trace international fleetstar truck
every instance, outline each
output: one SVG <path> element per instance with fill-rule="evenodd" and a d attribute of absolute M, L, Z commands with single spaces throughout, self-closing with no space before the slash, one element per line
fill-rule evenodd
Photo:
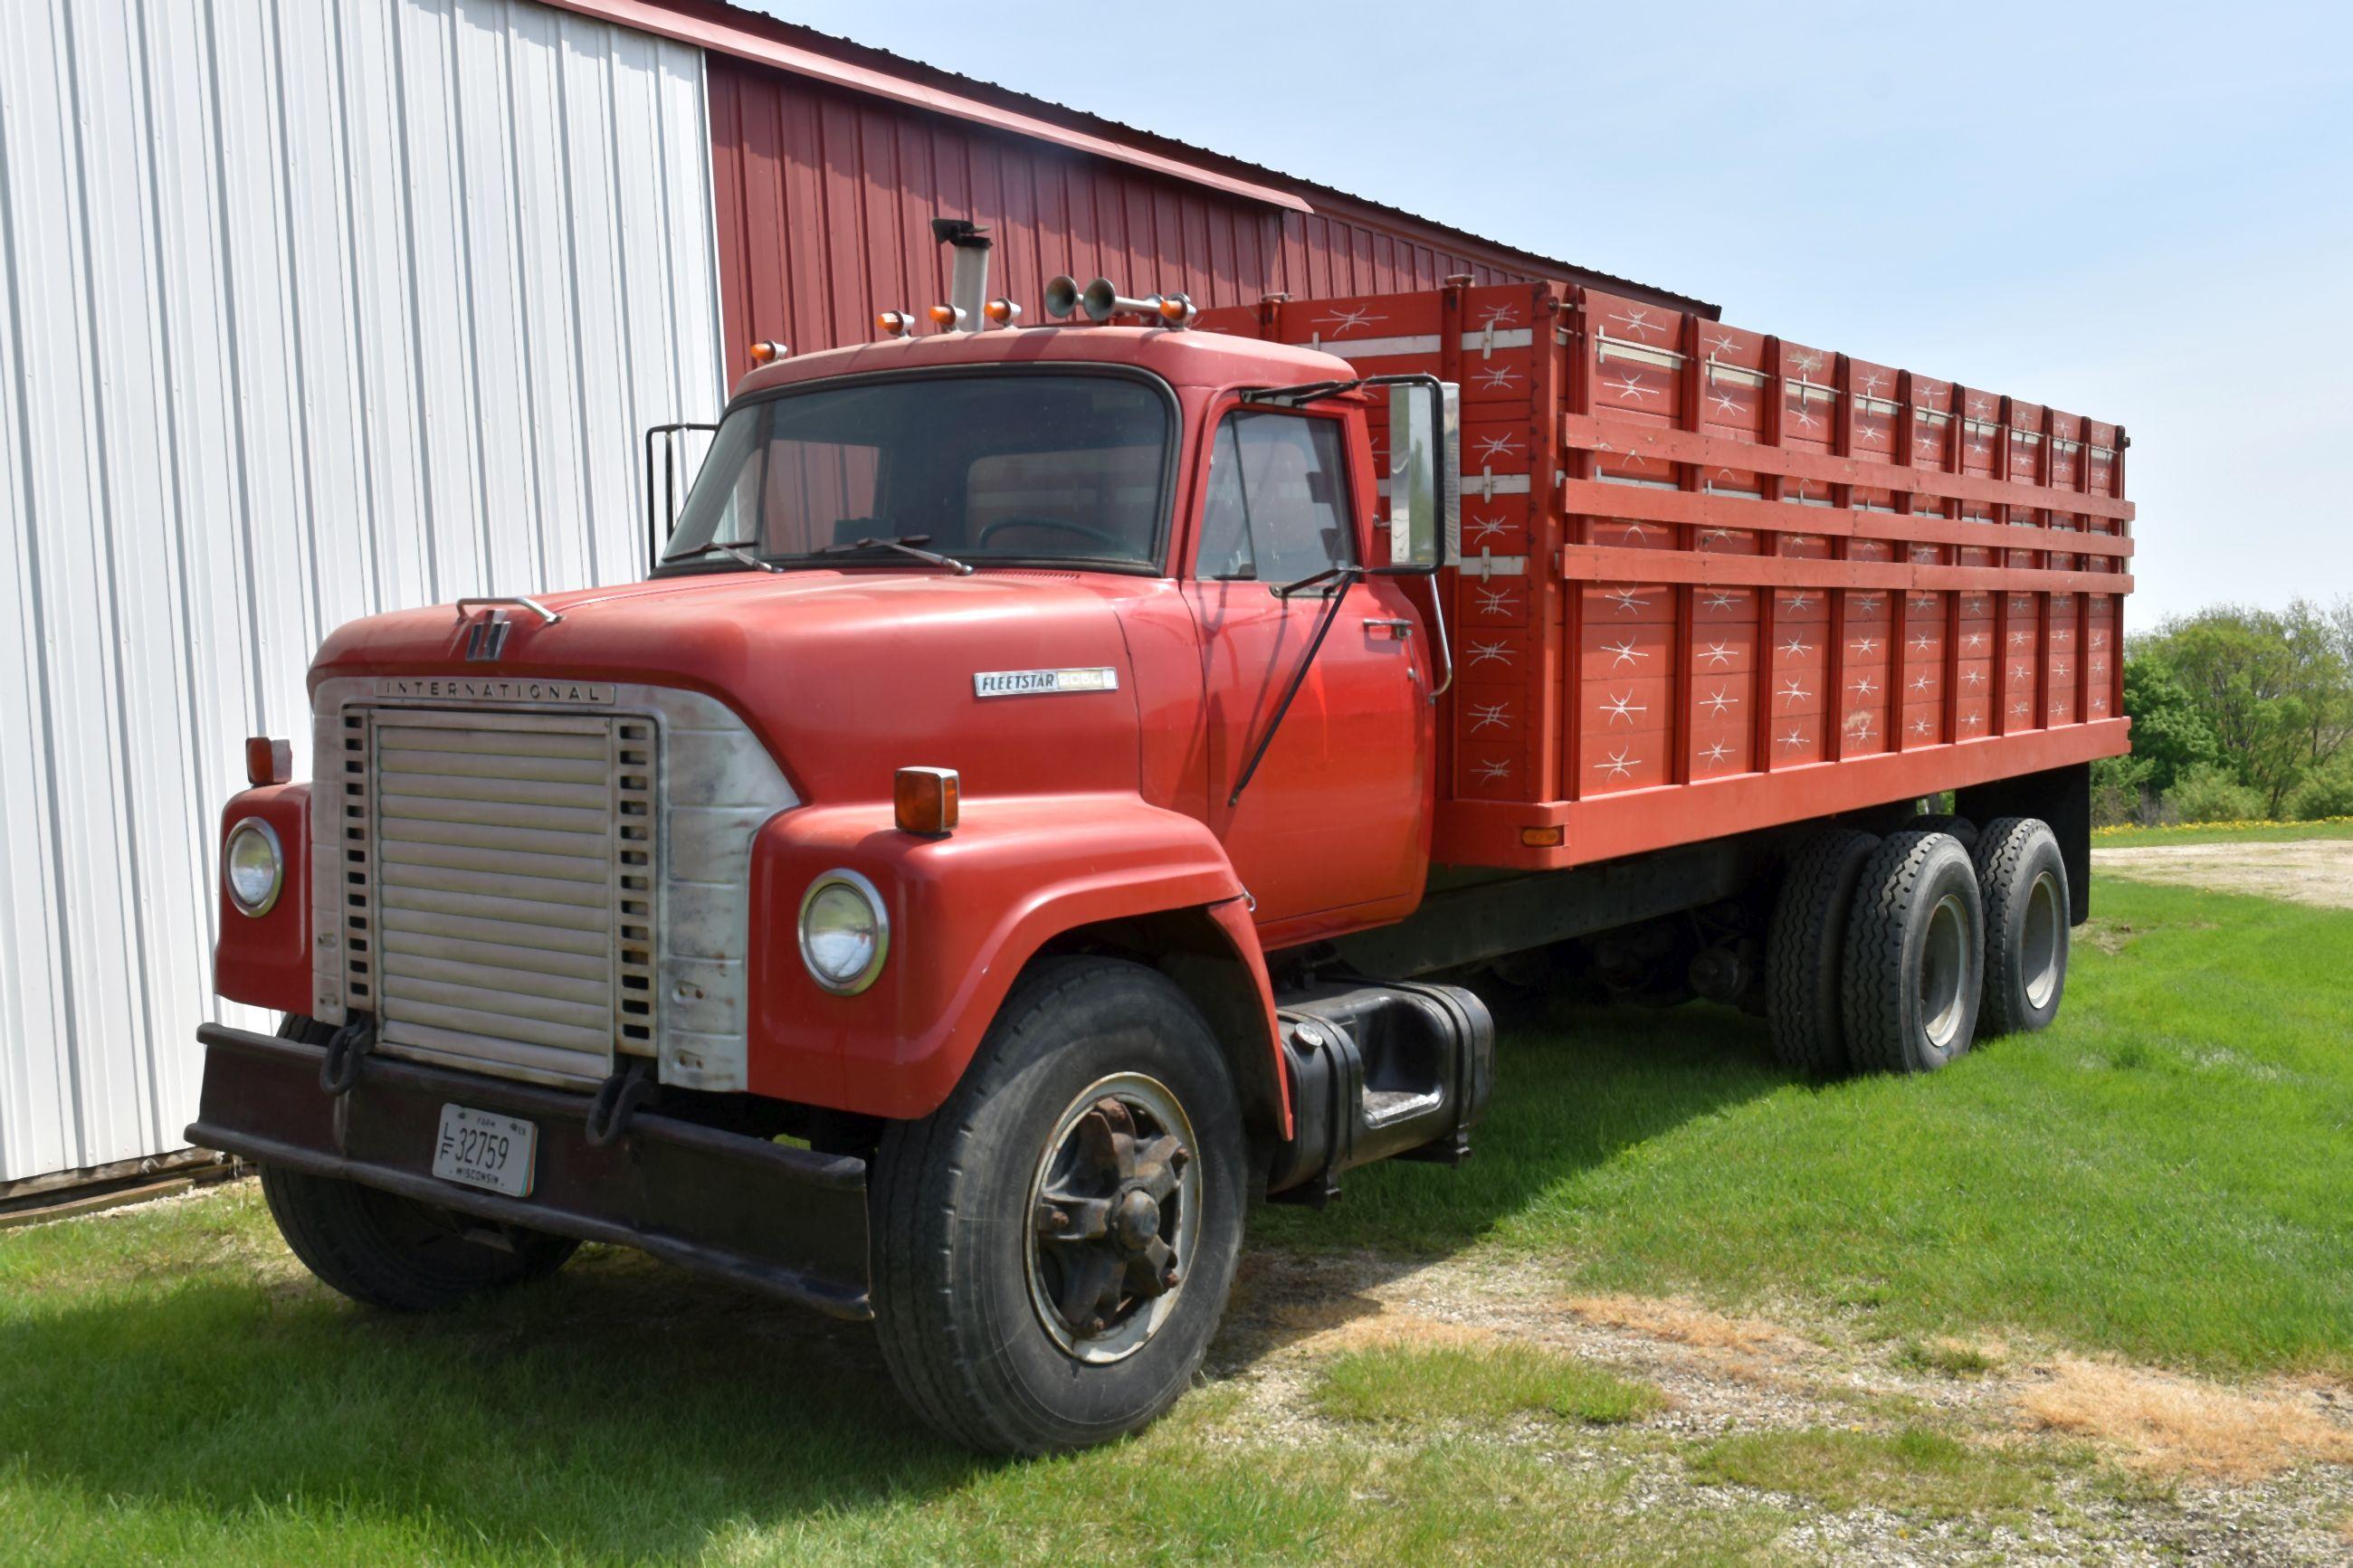
<path fill-rule="evenodd" d="M 2117 655 L 2132 519 L 2116 426 L 1581 287 L 1519 283 L 1196 312 L 1188 301 L 1055 280 L 1036 327 L 961 267 L 956 304 L 880 320 L 876 342 L 799 357 L 759 344 L 674 515 L 652 494 L 652 568 L 640 583 L 388 613 L 343 626 L 316 653 L 307 784 L 285 739 L 248 744 L 253 785 L 225 809 L 217 991 L 285 1016 L 275 1037 L 212 1025 L 195 1142 L 251 1160 L 290 1247 L 327 1284 L 375 1308 L 424 1310 L 551 1273 L 585 1240 L 625 1245 L 845 1319 L 871 1319 L 902 1393 L 940 1432 L 980 1449 L 1033 1452 L 1101 1441 L 1149 1422 L 1187 1387 L 1219 1322 L 1254 1203 L 1326 1204 L 1369 1161 L 1461 1161 L 1498 1078 L 1491 1009 L 1570 992 L 1746 1007 L 1792 1069 L 1921 1073 L 2056 1013 L 2087 894 L 2088 763 L 2127 749 Z"/>

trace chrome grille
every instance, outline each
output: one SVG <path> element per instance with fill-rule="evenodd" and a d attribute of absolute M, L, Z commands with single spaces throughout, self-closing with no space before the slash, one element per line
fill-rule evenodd
<path fill-rule="evenodd" d="M 329 678 L 314 687 L 312 1016 L 330 1026 L 373 1016 L 382 1050 L 471 1070 L 575 1087 L 610 1068 L 615 1052 L 654 1058 L 662 1083 L 718 1093 L 748 1088 L 751 858 L 762 826 L 799 803 L 775 760 L 738 714 L 713 698 L 669 688 L 558 678 Z M 533 896 L 596 862 L 601 851 L 613 894 L 601 927 L 592 904 Z M 539 787 L 594 784 L 587 769 L 548 768 L 548 762 L 589 763 L 607 758 L 605 795 Z M 558 1005 L 598 1007 L 592 1025 Z"/>
<path fill-rule="evenodd" d="M 365 716 L 365 841 L 353 844 L 367 870 L 346 889 L 353 1005 L 374 1002 L 382 1048 L 519 1076 L 568 1082 L 596 1081 L 612 1071 L 615 1052 L 653 1052 L 655 724 L 646 718 L 376 710 Z"/>

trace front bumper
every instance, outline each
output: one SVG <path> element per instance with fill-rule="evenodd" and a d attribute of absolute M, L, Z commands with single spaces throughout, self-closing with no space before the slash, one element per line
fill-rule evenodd
<path fill-rule="evenodd" d="M 206 1056 L 199 1119 L 185 1131 L 190 1142 L 257 1162 L 353 1181 L 485 1220 L 636 1248 L 684 1268 L 723 1276 L 841 1319 L 870 1319 L 865 1161 L 819 1154 L 641 1110 L 610 1146 L 598 1149 L 586 1138 L 589 1097 L 371 1055 L 356 1088 L 332 1097 L 319 1083 L 324 1047 L 211 1024 L 197 1030 Z M 537 1170 L 532 1195 L 522 1200 L 458 1185 L 430 1174 L 441 1107 L 448 1102 L 525 1118 L 538 1126 Z"/>

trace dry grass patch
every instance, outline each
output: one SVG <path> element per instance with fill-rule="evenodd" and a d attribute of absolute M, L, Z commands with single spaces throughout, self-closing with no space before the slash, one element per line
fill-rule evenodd
<path fill-rule="evenodd" d="M 2108 1363 L 2063 1359 L 2050 1367 L 2048 1380 L 2019 1394 L 2018 1406 L 2038 1426 L 2103 1441 L 2122 1450 L 2127 1463 L 2149 1474 L 2211 1481 L 2257 1482 L 2304 1462 L 2353 1464 L 2353 1431 L 2333 1422 L 2292 1392 L 2239 1392 L 2181 1376 Z"/>
<path fill-rule="evenodd" d="M 1729 1316 L 1680 1299 L 1655 1299 L 1623 1295 L 1577 1297 L 1565 1303 L 1569 1311 L 1588 1321 L 1683 1345 L 1754 1354 L 1796 1348 L 1802 1342 L 1788 1330 L 1766 1321 Z"/>
<path fill-rule="evenodd" d="M 1377 1307 L 1368 1310 L 1361 1300 L 1320 1305 L 1313 1302 L 1285 1303 L 1263 1313 L 1264 1321 L 1292 1336 L 1287 1348 L 1293 1353 L 1314 1356 L 1340 1354 L 1356 1351 L 1438 1346 L 1483 1348 L 1496 1344 L 1502 1337 L 1493 1328 Z"/>

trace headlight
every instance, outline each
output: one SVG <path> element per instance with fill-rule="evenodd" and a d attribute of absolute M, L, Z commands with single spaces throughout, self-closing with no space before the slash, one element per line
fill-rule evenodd
<path fill-rule="evenodd" d="M 868 988 L 879 972 L 888 951 L 889 928 L 881 900 L 873 884 L 854 870 L 836 869 L 816 879 L 804 897 L 799 921 L 799 943 L 806 966 L 818 984 L 837 994 L 852 994 Z"/>
<path fill-rule="evenodd" d="M 232 903 L 243 913 L 255 918 L 269 912 L 279 897 L 283 882 L 283 858 L 279 838 L 269 825 L 257 818 L 246 818 L 236 825 L 227 837 L 223 860 L 223 878 Z"/>

